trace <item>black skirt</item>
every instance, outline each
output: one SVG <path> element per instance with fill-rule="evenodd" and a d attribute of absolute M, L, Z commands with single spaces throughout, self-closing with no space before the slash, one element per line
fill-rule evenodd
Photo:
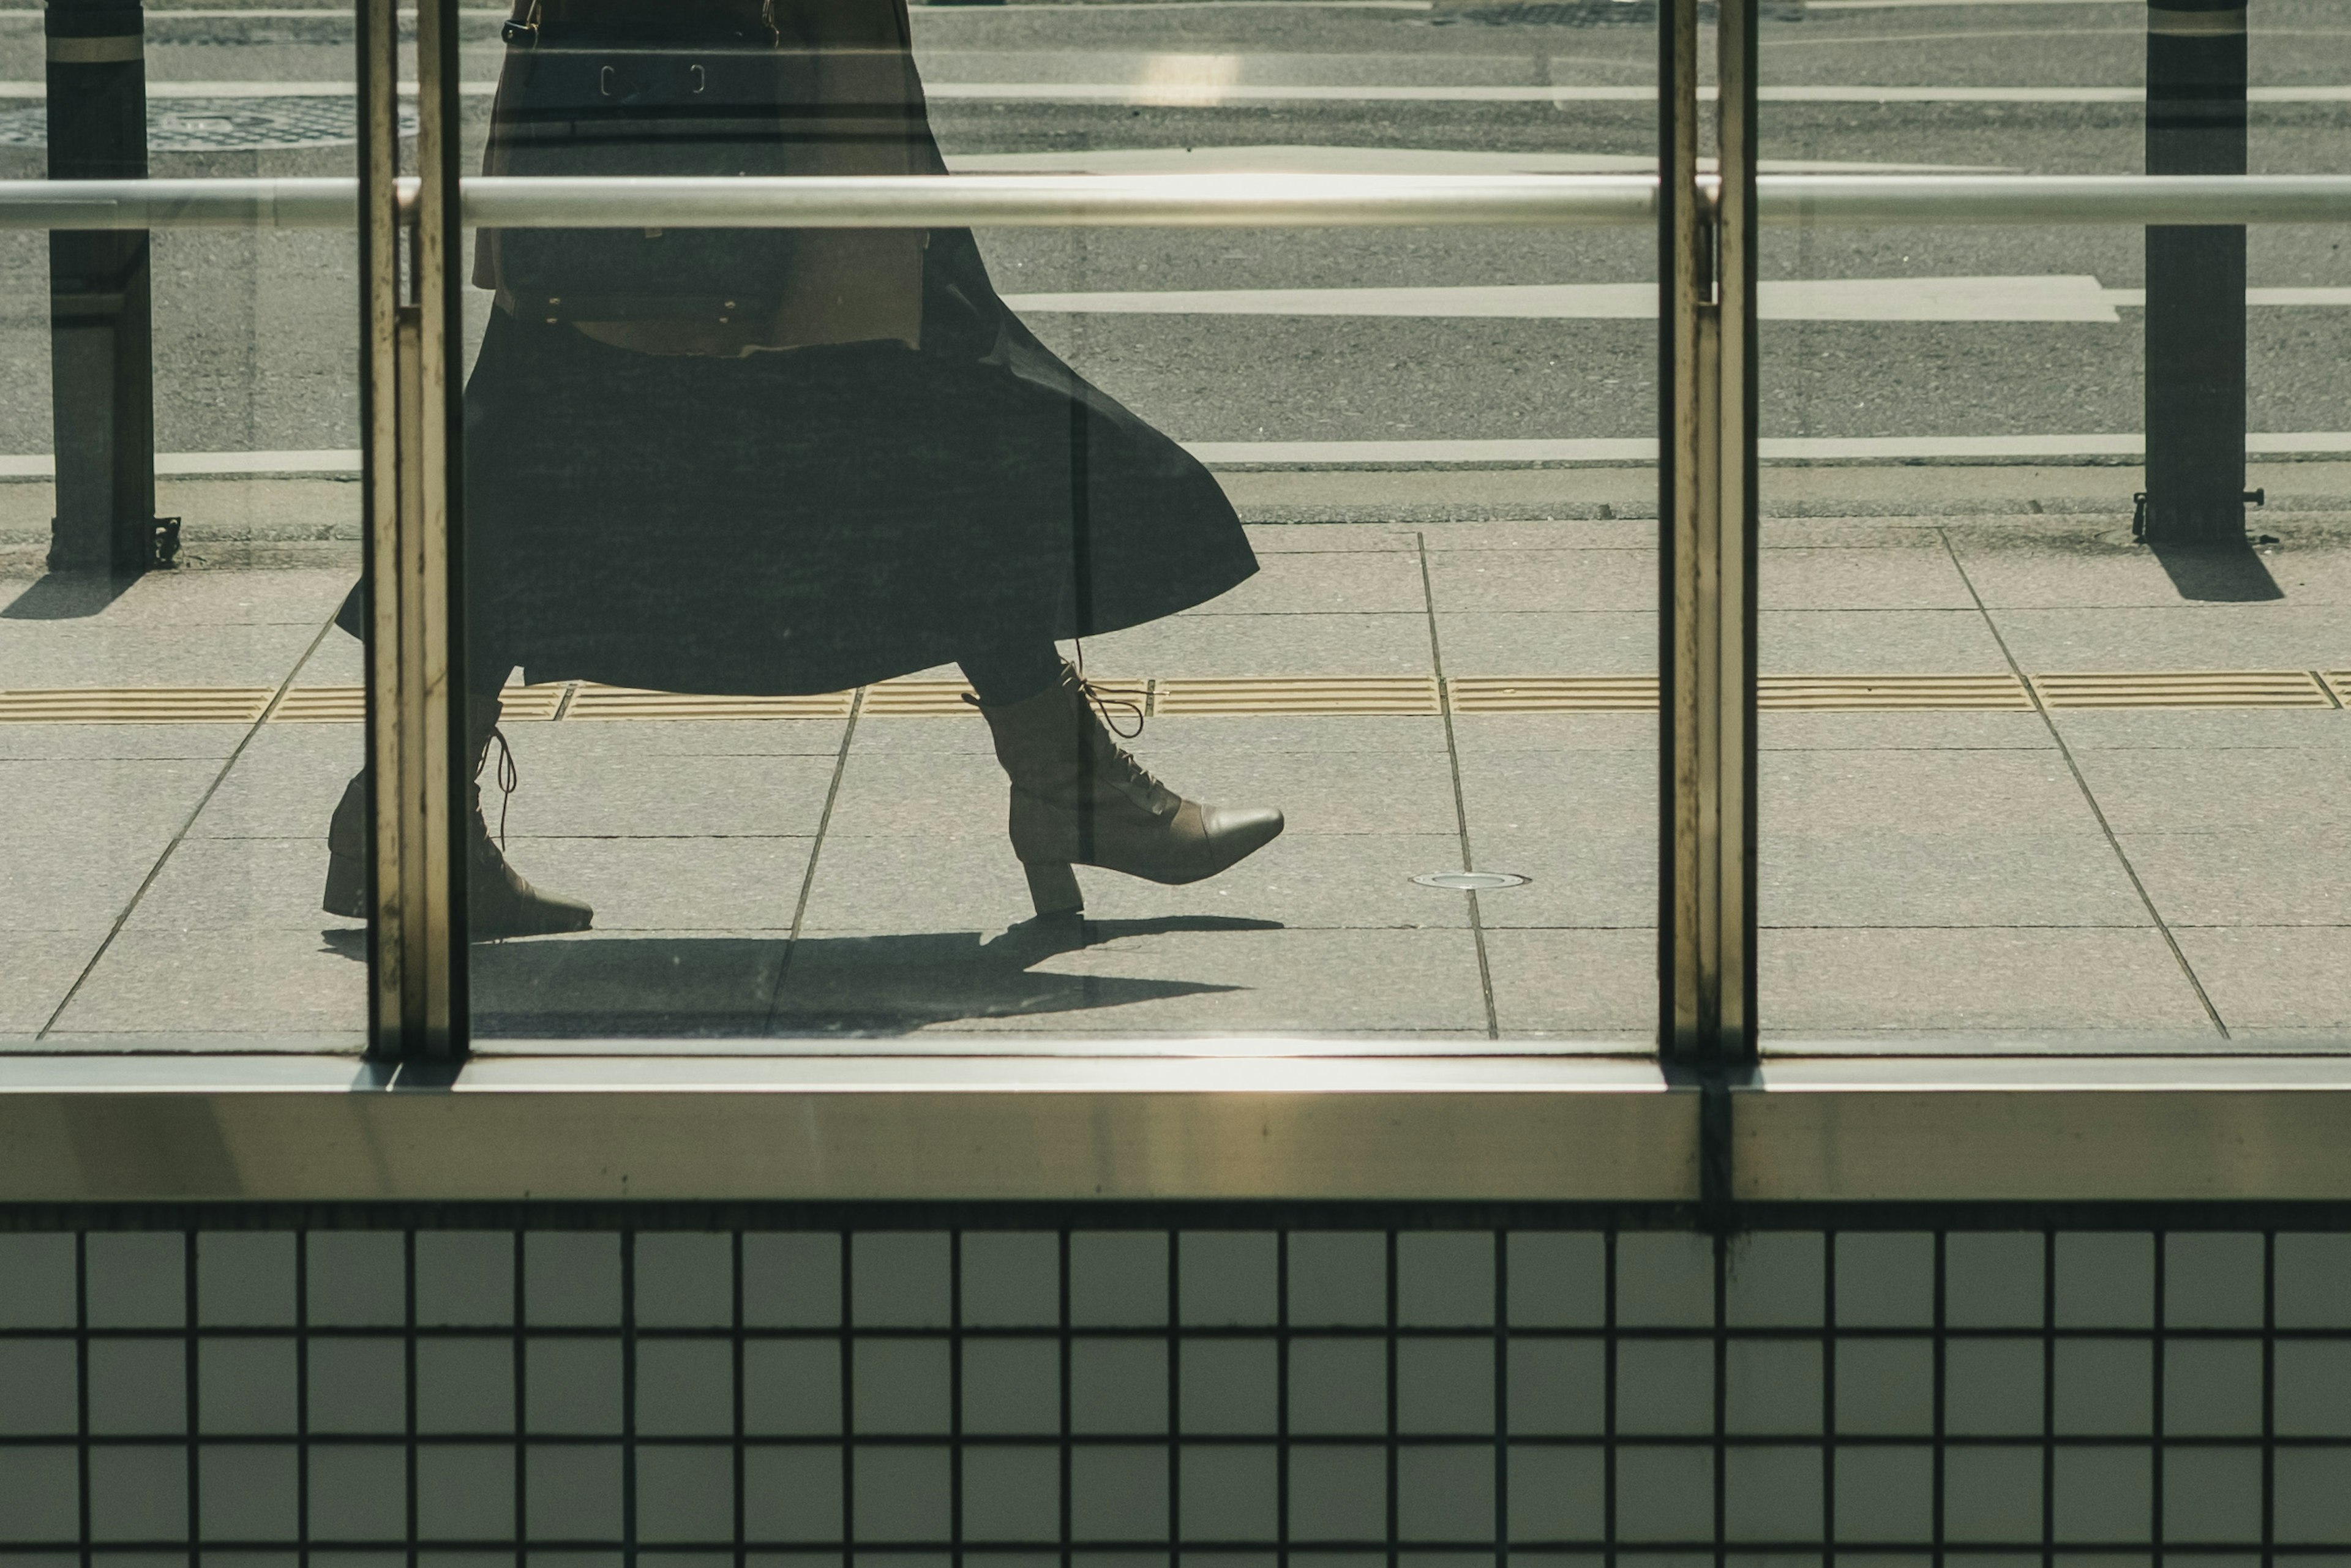
<path fill-rule="evenodd" d="M 1048 351 L 995 295 L 968 232 L 936 232 L 925 264 L 924 343 L 822 346 L 733 360 L 645 355 L 602 345 L 568 326 L 528 323 L 496 311 L 465 392 L 467 657 L 476 684 L 493 684 L 516 664 L 533 681 L 569 680 L 709 694 L 787 695 L 838 690 L 945 664 L 975 651 L 1120 630 L 1200 604 L 1249 577 L 1257 564 L 1234 511 L 1206 468 Z M 344 624 L 359 629 L 356 594 Z"/>

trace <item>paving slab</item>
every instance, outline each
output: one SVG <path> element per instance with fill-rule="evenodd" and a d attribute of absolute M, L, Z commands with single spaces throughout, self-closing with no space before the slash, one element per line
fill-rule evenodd
<path fill-rule="evenodd" d="M 2169 830 L 2225 830 L 2250 825 L 2351 828 L 2351 760 L 2335 747 L 2271 747 L 2202 750 L 2138 748 L 2085 751 L 2076 761 L 2113 827 L 2119 834 Z"/>
<path fill-rule="evenodd" d="M 96 931 L 102 934 L 128 906 L 170 841 L 170 830 L 159 828 L 135 834 L 0 838 L 0 931 Z"/>
<path fill-rule="evenodd" d="M 768 1030 L 788 946 L 780 933 L 724 933 L 696 930 L 545 937 L 476 946 L 470 961 L 475 1027 L 484 1036 L 535 1037 L 761 1034 Z"/>
<path fill-rule="evenodd" d="M 1499 833 L 1534 833 L 1569 837 L 1613 836 L 1623 831 L 1654 839 L 1650 818 L 1657 809 L 1657 766 L 1653 757 L 1638 751 L 1530 752 L 1525 750 L 1463 755 L 1458 766 L 1464 808 L 1474 837 Z"/>
<path fill-rule="evenodd" d="M 2179 832 L 2124 832 L 2118 839 L 2158 911 L 2174 926 L 2226 926 L 2351 925 L 2351 837 L 2341 825 L 2296 823 L 2256 823 Z"/>
<path fill-rule="evenodd" d="M 1767 752 L 1780 750 L 2049 750 L 2057 746 L 2044 719 L 2038 713 L 1946 711 L 1927 712 L 1795 711 L 1763 711 L 1758 717 L 1759 749 Z"/>
<path fill-rule="evenodd" d="M 216 768 L 245 740 L 251 726 L 240 723 L 158 724 L 67 724 L 0 722 L 0 761 L 140 761 L 210 760 Z"/>
<path fill-rule="evenodd" d="M 2277 747 L 2351 753 L 2351 716 L 2333 708 L 2296 708 L 2231 710 L 2171 708 L 2107 711 L 2053 708 L 2050 715 L 2068 746 L 2079 753 L 2101 750 L 2203 751 Z"/>
<path fill-rule="evenodd" d="M 1950 555 L 1938 542 L 1921 547 L 1886 545 L 1869 549 L 1777 547 L 1760 550 L 1757 570 L 1758 600 L 1763 611 L 1872 610 L 1971 611 L 1976 603 Z"/>
<path fill-rule="evenodd" d="M 661 758 L 801 756 L 832 758 L 839 752 L 846 725 L 843 719 L 598 720 L 576 718 L 557 725 L 524 720 L 505 727 L 518 762 L 535 768 L 592 768 Z"/>
<path fill-rule="evenodd" d="M 1811 1031 L 2029 1031 L 2070 1030 L 2170 1031 L 2210 1038 L 2217 1036 L 2161 935 L 2154 929 L 1999 927 L 1802 929 L 1772 926 L 1759 934 L 1759 1012 L 1768 1035 L 1796 1038 Z"/>
<path fill-rule="evenodd" d="M 293 837 L 314 836 L 323 841 L 332 812 L 351 777 L 365 765 L 364 740 L 360 727 L 349 725 L 273 724 L 262 726 L 234 761 L 189 831 L 192 838 Z"/>
<path fill-rule="evenodd" d="M 1434 605 L 1441 612 L 1463 613 L 1506 612 L 1652 612 L 1658 601 L 1657 559 L 1653 551 L 1638 549 L 1491 549 L 1434 552 L 1428 561 Z"/>
<path fill-rule="evenodd" d="M 2148 548 L 2098 536 L 2074 539 L 2063 549 L 2032 548 L 2011 536 L 1990 542 L 1955 533 L 1954 543 L 1971 583 L 1987 605 L 2001 610 L 2046 608 L 2192 610 L 2200 602 L 2183 594 L 2182 585 Z M 2231 563 L 2247 585 L 2258 591 L 2265 578 L 2273 591 L 2297 604 L 2340 604 L 2351 601 L 2351 552 L 2265 552 Z"/>
<path fill-rule="evenodd" d="M 1329 523 L 1249 523 L 1244 528 L 1252 548 L 1262 558 L 1270 554 L 1380 551 L 1413 553 L 1418 549 L 1416 531 L 1392 524 L 1332 522 Z"/>
<path fill-rule="evenodd" d="M 1178 789 L 1190 790 L 1186 758 L 1230 751 L 1246 755 L 1411 754 L 1446 755 L 1446 720 L 1438 715 L 1158 715 L 1151 717 L 1138 738 L 1126 744 Z M 1333 760 L 1328 766 L 1345 767 L 1344 761 Z M 1456 715 L 1456 730 L 1463 721 Z"/>
<path fill-rule="evenodd" d="M 758 755 L 701 758 L 691 761 L 647 756 L 627 765 L 541 766 L 518 747 L 522 780 L 507 810 L 507 832 L 525 836 L 686 838 L 735 835 L 763 837 L 806 835 L 816 831 L 833 775 L 834 760 L 828 757 Z M 490 768 L 483 773 L 485 812 L 495 830 L 501 799 Z"/>
<path fill-rule="evenodd" d="M 129 841 L 143 844 L 179 831 L 221 771 L 221 762 L 208 758 L 142 760 L 79 759 L 0 760 L 0 800 L 8 803 L 0 816 L 0 842 L 64 843 L 93 846 Z"/>
<path fill-rule="evenodd" d="M 2009 668 L 1999 643 L 1980 613 L 1972 609 L 1931 610 L 1769 609 L 1758 621 L 1758 667 L 1765 674 L 1997 674 Z"/>
<path fill-rule="evenodd" d="M 2030 673 L 2351 668 L 2351 618 L 2335 607 L 2280 601 L 2251 604 L 2205 604 L 2118 608 L 1997 609 L 1991 612 L 2019 664 Z"/>
<path fill-rule="evenodd" d="M 124 931 L 113 940 L 57 1020 L 51 1038 L 89 1033 L 216 1035 L 226 1044 L 242 1036 L 340 1036 L 356 1046 L 364 1039 L 367 995 L 363 935 L 357 930 L 324 932 L 322 915 L 308 925 L 225 925 L 197 931 Z"/>
<path fill-rule="evenodd" d="M 721 837 L 536 837 L 510 834 L 505 851 L 511 864 L 540 889 L 583 900 L 593 907 L 597 932 L 680 931 L 789 932 L 799 902 L 814 836 L 732 834 Z"/>
<path fill-rule="evenodd" d="M 1499 1031 L 1504 1038 L 1556 1037 L 1583 1040 L 1601 1049 L 1644 1051 L 1654 1048 L 1657 989 L 1656 934 L 1653 928 L 1638 927 L 1583 930 L 1488 928 L 1485 941 Z"/>
<path fill-rule="evenodd" d="M 1006 838 L 999 808 L 994 818 L 973 820 L 917 835 L 829 831 L 818 857 L 802 922 L 803 934 L 867 934 L 980 931 L 995 932 L 1029 918 L 1031 907 L 1022 871 Z M 1079 872 L 1091 906 L 1111 908 L 1128 880 L 1108 873 Z"/>
<path fill-rule="evenodd" d="M 1880 829 L 1829 834 L 1801 829 L 1767 831 L 1759 848 L 1759 916 L 1766 925 L 1819 927 L 1915 926 L 2046 927 L 2051 926 L 2148 926 L 2153 923 L 2122 862 L 2102 834 L 2087 822 L 2074 832 L 1900 832 Z"/>
<path fill-rule="evenodd" d="M 1447 676 L 1653 674 L 1657 669 L 1657 619 L 1654 610 L 1573 612 L 1439 612 L 1436 621 Z"/>
<path fill-rule="evenodd" d="M 2340 1032 L 2351 1023 L 2351 925 L 2275 926 L 2249 925 L 2230 929 L 2184 927 L 2176 935 L 2231 1033 L 2337 1031 L 2332 1042 L 2339 1049 Z"/>
<path fill-rule="evenodd" d="M 1259 571 L 1233 589 L 1186 613 L 1197 616 L 1301 613 L 1413 612 L 1425 611 L 1426 601 L 1417 553 L 1390 549 L 1270 554 L 1260 557 Z"/>
<path fill-rule="evenodd" d="M 1142 1003 L 1230 997 L 1239 987 L 1186 977 L 1088 967 L 1074 947 L 1089 938 L 1108 941 L 1174 935 L 1162 922 L 1093 922 L 1075 932 L 1061 926 L 811 936 L 797 943 L 768 1026 L 777 1033 L 900 1035 L 926 1030 L 1006 1028 L 1053 1033 L 1134 1030 L 1134 1019 L 1103 1017 Z M 1152 967 L 1137 958 L 1134 969 Z"/>
<path fill-rule="evenodd" d="M 1644 927 L 1656 920 L 1660 894 L 1656 836 L 1629 826 L 1556 830 L 1472 825 L 1476 869 L 1527 876 L 1527 884 L 1479 894 L 1479 922 L 1489 930 Z"/>
<path fill-rule="evenodd" d="M 105 925 L 78 930 L 0 930 L 0 1048 L 14 1049 L 28 1044 L 48 1021 L 98 950 L 106 935 Z"/>
<path fill-rule="evenodd" d="M 1476 753 L 1592 751 L 1624 751 L 1647 754 L 1654 770 L 1657 747 L 1657 724 L 1655 712 L 1562 712 L 1523 714 L 1457 713 L 1450 719 L 1457 749 L 1465 759 Z"/>
<path fill-rule="evenodd" d="M 1089 674 L 1101 676 L 1185 676 L 1197 678 L 1347 674 L 1371 675 L 1432 674 L 1427 616 L 1416 612 L 1228 615 L 1185 614 L 1087 641 Z"/>
<path fill-rule="evenodd" d="M 1896 750 L 1776 751 L 1761 758 L 1758 770 L 1759 818 L 1778 830 L 1833 833 L 1872 830 L 1986 834 L 2028 831 L 2096 831 L 2095 818 L 2064 761 L 2056 753 L 2015 749 L 1960 751 Z"/>
<path fill-rule="evenodd" d="M 1157 929 L 1147 920 L 1137 932 L 1111 925 L 1092 946 L 1040 962 L 1031 972 L 1040 983 L 1068 986 L 1071 1007 L 1090 1014 L 1081 1027 L 1128 1032 L 1293 1032 L 1341 1034 L 1362 1030 L 1485 1031 L 1486 1016 L 1474 942 L 1468 930 L 1269 930 L 1242 919 L 1220 929 Z M 1073 1020 L 1029 1013 L 960 1020 L 962 1028 L 1071 1028 Z"/>
<path fill-rule="evenodd" d="M 323 818 L 315 836 L 188 838 L 175 847 L 140 897 L 124 925 L 125 933 L 179 933 L 195 935 L 267 930 L 301 932 L 316 937 L 324 930 L 363 931 L 362 923 L 327 915 L 320 907 L 329 860 Z"/>
<path fill-rule="evenodd" d="M 290 676 L 319 633 L 320 620 L 308 624 L 192 624 L 162 629 L 97 619 L 63 622 L 0 620 L 0 690 L 99 687 L 276 686 Z"/>
<path fill-rule="evenodd" d="M 1433 521 L 1416 525 L 1413 534 L 1433 556 L 1442 552 L 1498 550 L 1599 549 L 1656 552 L 1658 528 L 1653 517 L 1588 519 L 1545 519 L 1473 521 Z"/>

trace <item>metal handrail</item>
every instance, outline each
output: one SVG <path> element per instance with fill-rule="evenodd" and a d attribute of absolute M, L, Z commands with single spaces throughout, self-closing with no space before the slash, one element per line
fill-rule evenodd
<path fill-rule="evenodd" d="M 465 221 L 489 227 L 1332 227 L 1447 225 L 1643 226 L 1656 221 L 1657 180 L 1650 175 L 1426 175 L 1232 173 L 1126 175 L 1072 174 L 696 179 L 475 177 L 463 183 Z M 2351 223 L 2351 175 L 2168 176 L 1764 175 L 1758 179 L 1758 218 L 1772 226 L 2255 225 Z M 356 181 L 334 178 L 0 182 L 0 229 L 355 228 L 359 218 Z"/>

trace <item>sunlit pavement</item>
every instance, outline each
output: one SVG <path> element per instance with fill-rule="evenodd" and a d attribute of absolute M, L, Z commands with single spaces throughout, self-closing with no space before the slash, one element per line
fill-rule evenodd
<path fill-rule="evenodd" d="M 1641 1038 L 1654 1011 L 1656 725 L 1635 711 L 1468 711 L 1494 677 L 1637 676 L 1655 671 L 1654 481 L 1643 469 L 1228 474 L 1264 561 L 1259 577 L 1199 612 L 1087 644 L 1087 671 L 1102 678 L 1369 677 L 1457 696 L 1433 711 L 1168 713 L 1152 716 L 1136 749 L 1187 794 L 1287 810 L 1288 834 L 1217 880 L 1175 889 L 1089 870 L 1083 927 L 1026 925 L 1022 880 L 1002 836 L 1003 782 L 975 716 L 512 722 L 520 787 L 505 805 L 508 852 L 528 876 L 596 904 L 592 933 L 475 948 L 475 1023 L 482 1035 L 776 1037 L 1318 1032 L 1456 1049 L 1604 1049 Z M 2158 557 L 2128 541 L 2127 468 L 1769 469 L 1761 658 L 1767 674 L 1847 678 L 1778 695 L 1762 718 L 1762 998 L 1774 1037 L 1955 1047 L 1972 1036 L 2032 1049 L 2174 1034 L 2183 1049 L 2273 1048 L 2351 1021 L 2351 465 L 2263 468 L 2273 504 L 2253 523 L 2279 543 L 2232 556 Z M 0 723 L 0 1031 L 26 1049 L 359 1041 L 365 948 L 358 927 L 319 913 L 327 811 L 360 754 L 356 722 Z M 0 588 L 5 688 L 317 688 L 357 685 L 357 647 L 326 622 L 350 576 L 351 540 L 276 538 L 355 487 L 246 480 L 235 491 L 257 537 L 193 541 L 191 566 L 110 592 L 81 579 L 17 577 Z M 1517 874 L 1524 883 L 1466 895 L 1412 880 L 1463 868 Z M 1981 676 L 1882 697 L 1852 697 L 1858 676 Z M 4 486 L 12 522 L 45 505 L 46 486 Z"/>

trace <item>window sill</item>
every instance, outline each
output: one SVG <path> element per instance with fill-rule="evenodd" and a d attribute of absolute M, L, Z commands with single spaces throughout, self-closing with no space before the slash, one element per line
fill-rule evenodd
<path fill-rule="evenodd" d="M 723 1056 L 541 1053 L 477 1057 L 449 1082 L 423 1082 L 332 1055 L 51 1055 L 0 1062 L 0 1202 L 182 1202 L 1325 1200 L 1691 1204 L 1699 1195 L 1701 1093 L 1638 1058 L 1591 1056 L 1330 1056 L 1331 1043 L 1255 1040 L 1246 1055 L 1103 1055 L 1099 1042 L 1015 1056 Z M 2326 1201 L 2351 1198 L 2351 1056 L 1852 1059 L 1780 1056 L 1730 1092 L 1732 1196 L 1756 1203 Z"/>

